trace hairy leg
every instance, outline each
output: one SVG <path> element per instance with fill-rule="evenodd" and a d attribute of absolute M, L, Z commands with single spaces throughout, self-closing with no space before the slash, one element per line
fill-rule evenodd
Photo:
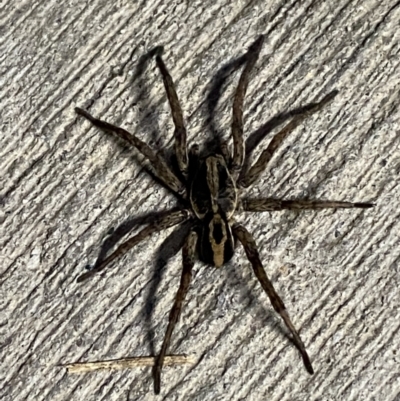
<path fill-rule="evenodd" d="M 220 150 L 222 155 L 223 155 L 226 165 L 229 166 L 231 165 L 231 161 L 232 159 L 228 143 L 224 141 L 224 142 L 221 143 Z"/>
<path fill-rule="evenodd" d="M 232 164 L 230 170 L 232 176 L 236 180 L 240 173 L 244 160 L 245 149 L 244 149 L 243 126 L 243 108 L 244 100 L 249 80 L 249 76 L 257 60 L 265 37 L 261 36 L 251 46 L 247 54 L 247 62 L 241 75 L 234 99 L 233 106 L 232 134 L 233 140 L 233 155 Z"/>
<path fill-rule="evenodd" d="M 236 224 L 233 229 L 234 234 L 242 244 L 245 250 L 247 256 L 252 265 L 255 274 L 264 290 L 268 296 L 275 310 L 283 319 L 287 327 L 292 333 L 294 342 L 299 350 L 302 356 L 306 368 L 310 375 L 314 373 L 310 360 L 304 345 L 287 312 L 284 304 L 274 288 L 265 271 L 262 265 L 256 245 L 256 244 L 251 234 L 242 226 Z"/>
<path fill-rule="evenodd" d="M 80 108 L 75 108 L 75 112 L 89 120 L 94 125 L 102 130 L 116 134 L 119 137 L 128 142 L 138 149 L 138 151 L 144 155 L 150 162 L 153 169 L 156 174 L 163 183 L 175 193 L 185 198 L 185 187 L 167 165 L 165 161 L 159 156 L 149 146 L 134 135 L 123 129 L 107 122 L 94 117 L 86 111 Z"/>
<path fill-rule="evenodd" d="M 277 149 L 282 143 L 291 131 L 292 131 L 306 118 L 319 110 L 330 102 L 337 95 L 338 91 L 334 90 L 326 96 L 319 102 L 310 104 L 305 110 L 303 114 L 296 115 L 284 128 L 273 137 L 267 148 L 263 151 L 258 159 L 250 169 L 243 176 L 237 184 L 242 187 L 248 187 L 258 180 Z"/>
<path fill-rule="evenodd" d="M 161 57 L 157 55 L 156 61 L 161 73 L 169 102 L 175 128 L 175 152 L 179 168 L 186 180 L 188 177 L 188 164 L 187 141 L 187 136 L 184 124 L 182 110 L 177 95 L 173 81 Z"/>
<path fill-rule="evenodd" d="M 77 278 L 77 282 L 81 282 L 101 271 L 114 260 L 124 255 L 125 254 L 136 245 L 152 234 L 163 230 L 183 222 L 189 219 L 190 213 L 187 209 L 173 212 L 158 219 L 144 228 L 137 234 L 132 237 L 122 244 L 111 254 L 98 265 L 91 270 L 81 275 Z"/>
<path fill-rule="evenodd" d="M 180 285 L 172 308 L 169 317 L 169 321 L 162 346 L 160 353 L 157 357 L 153 372 L 154 374 L 154 390 L 156 394 L 160 394 L 161 380 L 161 372 L 163 365 L 165 356 L 168 349 L 173 331 L 181 313 L 183 303 L 189 288 L 192 274 L 192 270 L 195 260 L 195 253 L 197 242 L 197 234 L 193 231 L 191 231 L 187 238 L 182 251 L 183 263 L 183 267 Z"/>
<path fill-rule="evenodd" d="M 370 208 L 375 205 L 372 203 L 355 203 L 339 201 L 330 201 L 308 200 L 282 200 L 266 198 L 262 199 L 247 198 L 242 200 L 242 207 L 244 211 L 256 212 L 273 211 L 278 211 L 287 209 L 289 210 L 322 209 L 331 208 L 335 209 L 344 208 Z"/>

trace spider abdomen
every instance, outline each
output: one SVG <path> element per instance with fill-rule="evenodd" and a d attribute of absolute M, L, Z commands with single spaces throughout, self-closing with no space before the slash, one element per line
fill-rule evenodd
<path fill-rule="evenodd" d="M 225 216 L 218 213 L 214 214 L 209 213 L 202 221 L 199 245 L 199 254 L 201 260 L 208 264 L 219 267 L 228 262 L 232 258 L 234 251 L 234 242 L 230 226 Z"/>

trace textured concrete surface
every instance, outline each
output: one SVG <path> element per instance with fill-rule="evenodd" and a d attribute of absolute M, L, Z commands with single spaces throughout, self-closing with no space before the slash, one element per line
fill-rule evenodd
<path fill-rule="evenodd" d="M 400 76 L 399 37 L 400 3 L 393 0 L 329 1 L 178 1 L 174 2 L 94 1 L 37 2 L 2 2 L 0 16 L 1 225 L 0 246 L 0 399 L 10 401 L 35 400 L 400 400 L 399 333 Z M 75 106 L 90 108 L 92 113 L 127 128 L 161 152 L 171 150 L 173 126 L 162 82 L 153 58 L 145 58 L 154 47 L 164 45 L 164 58 L 176 83 L 185 114 L 190 141 L 201 143 L 220 132 L 229 135 L 233 91 L 238 81 L 239 69 L 229 69 L 261 32 L 267 37 L 251 81 L 245 107 L 245 125 L 248 136 L 267 123 L 269 133 L 259 146 L 265 147 L 277 128 L 277 116 L 321 97 L 336 87 L 341 92 L 330 106 L 308 119 L 291 134 L 251 193 L 260 196 L 368 201 L 377 202 L 373 210 L 286 212 L 242 215 L 238 217 L 256 237 L 264 263 L 310 353 L 316 373 L 308 376 L 298 353 L 252 273 L 243 251 L 239 248 L 232 262 L 219 271 L 198 263 L 186 306 L 173 338 L 172 351 L 196 356 L 195 366 L 164 368 L 160 397 L 152 394 L 152 378 L 149 368 L 118 372 L 103 372 L 73 376 L 58 366 L 64 363 L 154 354 L 160 347 L 181 271 L 179 245 L 185 230 L 169 230 L 147 240 L 109 268 L 106 274 L 79 285 L 74 281 L 101 253 L 110 249 L 109 240 L 121 239 L 121 224 L 136 228 L 139 219 L 150 212 L 174 207 L 176 201 L 146 173 L 138 153 L 120 141 L 96 129 L 73 112 Z"/>

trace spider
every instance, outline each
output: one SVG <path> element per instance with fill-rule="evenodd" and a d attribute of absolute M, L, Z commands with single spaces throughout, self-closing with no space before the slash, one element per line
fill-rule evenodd
<path fill-rule="evenodd" d="M 144 228 L 121 245 L 112 253 L 92 269 L 78 277 L 77 281 L 81 282 L 102 270 L 113 261 L 126 253 L 141 241 L 153 234 L 190 220 L 191 228 L 185 240 L 182 250 L 183 267 L 180 283 L 170 315 L 167 328 L 160 352 L 156 358 L 153 370 L 155 394 L 159 394 L 161 385 L 161 372 L 173 331 L 181 313 L 182 307 L 190 285 L 196 254 L 204 263 L 220 268 L 232 258 L 237 240 L 241 243 L 252 266 L 254 273 L 270 300 L 274 309 L 281 317 L 292 335 L 294 343 L 300 352 L 306 369 L 311 374 L 315 373 L 304 345 L 288 314 L 285 305 L 273 286 L 262 264 L 256 244 L 250 232 L 243 226 L 234 221 L 235 212 L 269 212 L 287 209 L 293 210 L 334 208 L 371 208 L 373 203 L 355 203 L 339 201 L 301 200 L 283 200 L 271 198 L 256 198 L 240 197 L 242 190 L 248 188 L 258 180 L 279 146 L 293 129 L 306 117 L 319 110 L 333 99 L 338 94 L 337 90 L 328 94 L 319 102 L 308 105 L 279 132 L 274 137 L 255 163 L 247 169 L 243 168 L 245 155 L 245 145 L 243 135 L 243 105 L 250 74 L 258 58 L 264 38 L 260 36 L 250 47 L 245 56 L 245 64 L 234 96 L 232 128 L 233 153 L 226 144 L 221 145 L 219 150 L 201 158 L 197 144 L 187 150 L 187 136 L 181 108 L 172 79 L 160 55 L 156 56 L 156 62 L 162 76 L 170 107 L 175 128 L 174 135 L 174 152 L 179 170 L 176 174 L 165 160 L 146 144 L 134 135 L 121 128 L 96 118 L 80 108 L 75 108 L 76 113 L 88 119 L 94 126 L 118 136 L 131 144 L 149 160 L 153 171 L 158 178 L 183 203 L 183 208 L 177 211 L 173 209 Z"/>

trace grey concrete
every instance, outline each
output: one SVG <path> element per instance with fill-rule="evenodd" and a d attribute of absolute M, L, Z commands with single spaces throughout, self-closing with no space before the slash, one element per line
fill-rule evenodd
<path fill-rule="evenodd" d="M 400 76 L 399 37 L 400 4 L 394 0 L 341 1 L 239 1 L 151 2 L 117 1 L 13 2 L 8 0 L 1 5 L 0 66 L 1 175 L 0 334 L 0 399 L 8 401 L 37 400 L 153 400 L 400 400 L 399 333 Z M 153 396 L 150 369 L 71 376 L 58 364 L 152 354 L 160 347 L 181 271 L 181 257 L 177 249 L 183 232 L 168 230 L 142 243 L 101 276 L 79 285 L 75 281 L 88 264 L 93 264 L 111 231 L 132 218 L 174 206 L 176 200 L 150 178 L 137 152 L 76 116 L 73 106 L 90 107 L 92 113 L 123 126 L 159 150 L 171 149 L 173 126 L 161 79 L 153 58 L 143 64 L 143 57 L 156 46 L 165 45 L 164 57 L 177 85 L 186 118 L 190 141 L 202 143 L 214 130 L 229 135 L 232 95 L 240 73 L 234 70 L 222 89 L 212 126 L 208 120 L 211 101 L 207 97 L 221 68 L 241 56 L 261 32 L 267 37 L 249 87 L 245 110 L 246 133 L 250 134 L 281 113 L 306 104 L 336 88 L 341 92 L 329 107 L 309 119 L 290 135 L 251 194 L 291 198 L 313 198 L 377 202 L 373 210 L 265 213 L 238 217 L 256 237 L 265 266 L 302 336 L 312 358 L 316 374 L 308 375 L 282 324 L 252 274 L 243 251 L 239 248 L 232 262 L 219 271 L 197 263 L 189 297 L 173 339 L 172 352 L 195 355 L 195 366 L 164 368 L 161 397 Z M 274 127 L 260 146 L 264 148 L 278 127 Z"/>

